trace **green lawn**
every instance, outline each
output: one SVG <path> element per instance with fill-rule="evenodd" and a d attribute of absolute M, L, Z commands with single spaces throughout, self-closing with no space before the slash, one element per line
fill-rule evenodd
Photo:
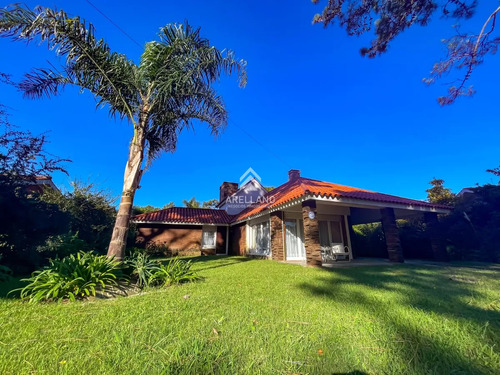
<path fill-rule="evenodd" d="M 315 269 L 263 260 L 250 260 L 238 257 L 214 258 L 197 258 L 195 267 L 205 280 L 125 298 L 65 304 L 46 304 L 32 305 L 9 299 L 0 299 L 0 374 L 7 374 L 122 374 L 390 374 L 500 374 L 500 272 L 498 267 L 468 267 L 448 266 L 444 268 L 402 265 L 347 268 L 333 270 Z"/>

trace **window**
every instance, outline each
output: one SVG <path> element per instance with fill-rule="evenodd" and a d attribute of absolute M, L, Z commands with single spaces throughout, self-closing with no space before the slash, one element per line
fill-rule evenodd
<path fill-rule="evenodd" d="M 334 244 L 343 244 L 344 240 L 342 230 L 342 225 L 341 221 L 319 221 L 319 229 L 320 245 L 322 249 L 328 248 Z"/>
<path fill-rule="evenodd" d="M 205 249 L 214 249 L 216 248 L 216 244 L 217 228 L 216 226 L 203 226 L 202 235 L 202 248 Z"/>
<path fill-rule="evenodd" d="M 264 255 L 270 255 L 270 230 L 269 221 L 266 221 L 255 224 L 249 226 L 249 247 L 250 253 Z"/>

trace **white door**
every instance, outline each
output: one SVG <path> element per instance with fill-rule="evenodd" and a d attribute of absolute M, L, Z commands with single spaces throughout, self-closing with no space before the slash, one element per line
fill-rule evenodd
<path fill-rule="evenodd" d="M 285 220 L 286 244 L 286 253 L 287 251 L 286 260 L 305 260 L 305 250 L 303 242 L 303 235 L 302 220 Z"/>

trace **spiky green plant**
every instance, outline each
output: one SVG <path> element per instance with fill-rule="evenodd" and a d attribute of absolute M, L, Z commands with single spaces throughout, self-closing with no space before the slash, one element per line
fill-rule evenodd
<path fill-rule="evenodd" d="M 160 265 L 159 261 L 150 259 L 150 257 L 144 252 L 138 251 L 134 251 L 129 257 L 125 259 L 124 266 L 127 272 L 130 276 L 131 281 L 135 283 L 138 287 L 143 288 L 149 286 L 152 276 L 160 269 Z"/>
<path fill-rule="evenodd" d="M 72 301 L 96 295 L 96 290 L 106 291 L 109 287 L 117 285 L 119 279 L 123 277 L 121 268 L 119 263 L 103 255 L 98 255 L 92 252 L 81 252 L 70 255 L 61 259 L 51 259 L 48 266 L 41 270 L 33 272 L 32 277 L 21 280 L 29 283 L 24 288 L 16 289 L 21 291 L 20 295 L 22 299 L 29 300 L 30 302 L 51 301 L 60 301 L 64 299 L 68 299 Z"/>
<path fill-rule="evenodd" d="M 180 259 L 176 258 L 171 258 L 167 264 L 162 264 L 150 278 L 149 283 L 151 285 L 168 286 L 173 284 L 177 284 L 199 280 L 199 276 L 193 271 L 191 269 L 192 264 L 191 261 L 184 261 Z"/>

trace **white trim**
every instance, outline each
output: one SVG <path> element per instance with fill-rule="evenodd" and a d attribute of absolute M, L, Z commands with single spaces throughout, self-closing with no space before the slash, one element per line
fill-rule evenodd
<path fill-rule="evenodd" d="M 247 231 L 246 229 L 247 236 L 247 240 L 246 244 L 247 250 L 247 254 L 252 255 L 261 256 L 265 256 L 269 257 L 271 253 L 271 223 L 270 219 L 266 219 L 252 222 L 247 222 Z M 254 226 L 263 225 L 267 223 L 268 229 L 268 247 L 267 252 L 261 252 L 255 251 L 255 248 L 251 249 L 252 246 L 257 247 L 256 239 L 257 235 Z"/>
<path fill-rule="evenodd" d="M 366 200 L 350 198 L 339 198 L 338 196 L 332 197 L 325 197 L 318 195 L 311 194 L 294 199 L 269 209 L 266 209 L 256 214 L 234 222 L 228 225 L 235 225 L 248 220 L 254 219 L 269 213 L 287 208 L 303 202 L 309 200 L 323 201 L 337 203 L 343 203 L 343 206 L 349 207 L 370 208 L 393 208 L 421 212 L 432 212 L 444 214 L 448 214 L 452 211 L 450 209 L 422 206 L 415 204 L 407 204 L 409 205 L 393 203 L 377 202 L 370 200 Z"/>
<path fill-rule="evenodd" d="M 350 232 L 350 230 L 347 215 L 344 215 L 344 220 L 346 232 L 347 240 L 349 251 L 349 261 L 352 261 L 353 257 L 353 251 L 351 243 Z"/>
<path fill-rule="evenodd" d="M 271 259 L 272 257 L 272 227 L 271 214 L 269 217 L 269 255 L 268 255 Z"/>
<path fill-rule="evenodd" d="M 350 207 L 370 208 L 374 207 L 381 208 L 392 208 L 408 210 L 415 211 L 427 212 L 446 213 L 450 213 L 452 209 L 446 209 L 433 207 L 421 206 L 417 204 L 403 204 L 393 203 L 377 202 L 370 200 L 366 200 L 351 198 L 327 197 L 323 197 L 319 195 L 307 195 L 304 200 L 308 200 L 327 201 L 338 203 L 346 203 Z"/>
<path fill-rule="evenodd" d="M 301 237 L 301 232 L 300 223 L 302 219 L 290 218 L 292 219 L 284 219 L 283 222 L 284 220 L 285 232 L 286 230 L 286 221 L 293 222 L 295 222 L 296 228 L 296 237 L 300 251 L 304 253 L 303 257 L 288 257 L 288 255 L 285 257 L 288 262 L 288 260 L 295 261 L 299 261 L 306 260 L 307 258 L 306 250 L 305 248 L 305 244 Z M 286 234 L 285 236 L 285 242 L 286 240 Z M 305 237 L 305 232 L 304 235 Z"/>
<path fill-rule="evenodd" d="M 194 222 L 178 222 L 158 221 L 141 221 L 131 220 L 132 223 L 139 224 L 154 224 L 175 225 L 186 225 L 201 226 L 199 225 L 205 226 L 203 225 L 210 226 L 230 226 L 230 224 L 209 223 L 204 223 L 198 222 L 192 223 Z"/>

